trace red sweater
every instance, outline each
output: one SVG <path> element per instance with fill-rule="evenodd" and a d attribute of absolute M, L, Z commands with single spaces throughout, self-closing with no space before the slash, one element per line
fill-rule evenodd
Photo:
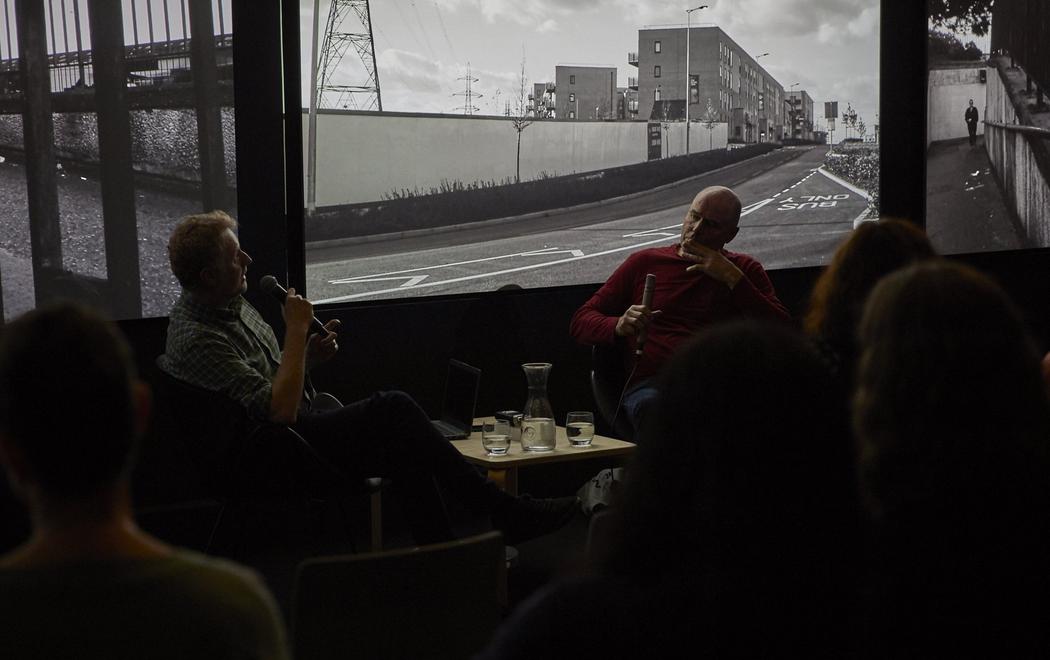
<path fill-rule="evenodd" d="M 634 337 L 620 339 L 614 332 L 618 318 L 633 304 L 641 304 L 646 273 L 657 276 L 651 309 L 662 311 L 648 327 L 646 344 L 633 379 L 637 381 L 653 376 L 670 357 L 676 348 L 698 330 L 715 322 L 738 317 L 766 318 L 788 320 L 791 316 L 776 296 L 773 286 L 761 265 L 749 256 L 722 250 L 722 254 L 745 274 L 732 290 L 705 274 L 685 271 L 693 262 L 677 256 L 678 244 L 665 247 L 646 249 L 633 254 L 614 272 L 603 286 L 574 315 L 570 324 L 570 335 L 583 344 L 618 344 L 622 346 L 627 373 L 633 368 Z"/>

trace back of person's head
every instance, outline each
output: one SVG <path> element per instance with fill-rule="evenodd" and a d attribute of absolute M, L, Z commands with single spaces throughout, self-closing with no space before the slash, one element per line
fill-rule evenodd
<path fill-rule="evenodd" d="M 934 646 L 1007 639 L 1026 647 L 1045 627 L 1032 621 L 1050 616 L 1046 603 L 1050 602 L 1050 558 L 1044 541 L 1050 533 L 1047 444 L 1050 439 L 1050 410 L 1041 380 L 1038 354 L 1017 309 L 997 285 L 970 267 L 939 261 L 914 265 L 885 278 L 871 294 L 859 329 L 861 353 L 854 405 L 854 425 L 859 444 L 859 477 L 878 534 L 876 619 L 887 621 L 888 633 L 878 632 L 891 644 L 921 634 Z"/>
<path fill-rule="evenodd" d="M 236 231 L 238 223 L 223 211 L 218 210 L 207 213 L 188 216 L 179 222 L 169 239 L 168 248 L 169 260 L 172 271 L 183 288 L 190 291 L 198 290 L 202 286 L 201 273 L 203 269 L 216 263 L 221 257 L 221 236 L 225 230 Z"/>
<path fill-rule="evenodd" d="M 696 586 L 705 603 L 722 602 L 727 613 L 760 601 L 765 611 L 786 599 L 804 602 L 813 594 L 842 586 L 841 559 L 853 557 L 849 550 L 857 518 L 856 491 L 852 474 L 853 457 L 844 416 L 825 366 L 807 341 L 789 328 L 741 320 L 704 331 L 675 354 L 660 377 L 658 405 L 631 467 L 623 505 L 623 543 L 610 551 L 606 568 L 610 573 L 657 577 L 672 572 Z"/>
<path fill-rule="evenodd" d="M 814 286 L 804 324 L 807 333 L 824 338 L 837 350 L 844 352 L 843 359 L 852 359 L 855 333 L 866 299 L 879 280 L 888 274 L 913 262 L 936 257 L 935 252 L 924 232 L 912 223 L 901 219 L 885 218 L 875 222 L 863 222 L 839 247 Z"/>
<path fill-rule="evenodd" d="M 1050 417 L 1040 372 L 1039 355 L 1016 307 L 996 284 L 972 268 L 948 262 L 921 263 L 887 277 L 871 294 L 859 330 L 861 353 L 855 397 L 854 427 L 863 446 L 863 468 L 872 502 L 884 507 L 901 498 L 935 496 L 933 488 L 945 479 L 959 480 L 958 486 L 992 470 L 988 460 L 999 463 L 1018 452 L 1044 445 L 1050 436 Z"/>
<path fill-rule="evenodd" d="M 129 348 L 113 324 L 86 308 L 68 303 L 32 311 L 5 326 L 0 335 L 0 431 L 19 454 L 31 479 L 46 493 L 67 497 L 84 495 L 114 484 L 123 476 L 130 463 L 137 431 L 133 399 L 134 368 Z"/>

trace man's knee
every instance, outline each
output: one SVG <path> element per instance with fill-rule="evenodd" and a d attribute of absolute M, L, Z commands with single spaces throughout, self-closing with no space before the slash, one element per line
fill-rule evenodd
<path fill-rule="evenodd" d="M 416 401 L 408 394 L 399 390 L 390 390 L 386 391 L 379 391 L 373 395 L 373 401 L 375 406 L 382 409 L 385 413 L 398 416 L 394 419 L 403 419 L 409 416 L 417 415 L 421 415 L 425 416 L 425 413 Z"/>

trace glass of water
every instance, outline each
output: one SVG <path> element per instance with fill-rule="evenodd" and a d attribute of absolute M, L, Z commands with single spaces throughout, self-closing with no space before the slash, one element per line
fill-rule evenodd
<path fill-rule="evenodd" d="M 501 419 L 484 422 L 482 433 L 482 445 L 488 455 L 494 456 L 507 454 L 509 448 L 511 431 L 509 421 Z"/>
<path fill-rule="evenodd" d="M 595 432 L 594 425 L 594 418 L 593 413 L 586 411 L 575 411 L 567 413 L 566 424 L 566 434 L 571 447 L 588 447 L 591 443 Z"/>

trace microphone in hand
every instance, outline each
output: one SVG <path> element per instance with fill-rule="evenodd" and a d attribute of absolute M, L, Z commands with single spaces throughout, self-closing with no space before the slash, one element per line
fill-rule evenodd
<path fill-rule="evenodd" d="M 263 291 L 268 293 L 272 296 L 282 305 L 284 305 L 288 292 L 277 280 L 273 275 L 265 275 L 260 280 L 260 286 Z M 327 337 L 328 331 L 324 326 L 316 317 L 313 317 L 310 324 L 311 331 L 319 334 L 320 337 Z"/>
<path fill-rule="evenodd" d="M 655 275 L 650 273 L 646 275 L 642 299 L 642 305 L 647 308 L 651 307 L 653 295 L 655 287 Z M 635 356 L 641 356 L 643 353 L 647 335 L 647 324 L 640 329 L 636 344 Z"/>

